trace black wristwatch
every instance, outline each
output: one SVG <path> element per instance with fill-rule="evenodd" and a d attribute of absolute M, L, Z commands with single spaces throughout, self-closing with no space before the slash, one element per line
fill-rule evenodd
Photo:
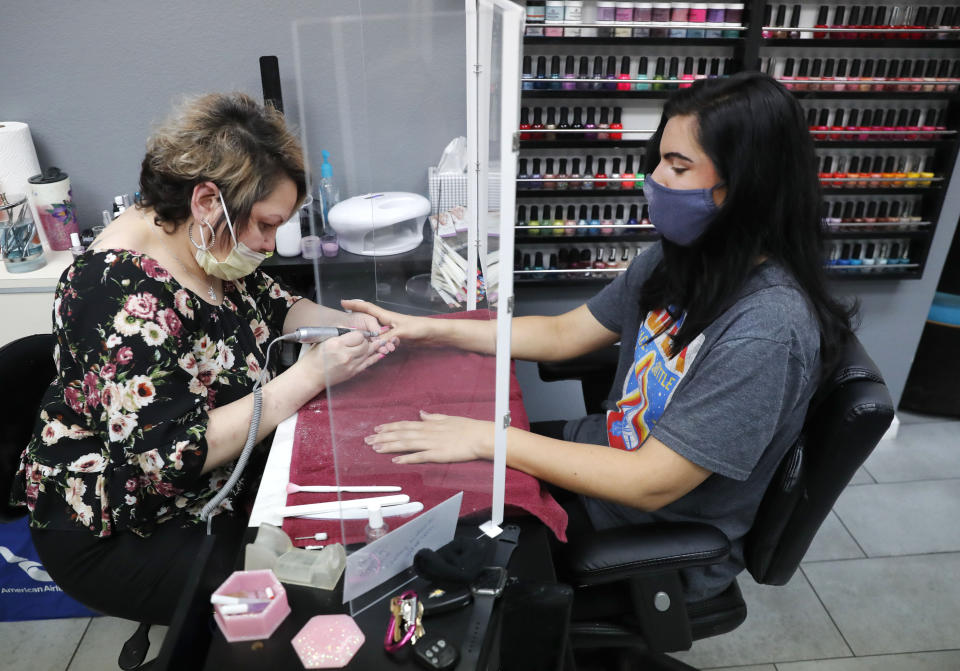
<path fill-rule="evenodd" d="M 471 591 L 473 595 L 473 608 L 462 650 L 462 654 L 458 669 L 467 669 L 480 671 L 477 665 L 479 661 L 491 616 L 496 600 L 502 593 L 507 581 L 507 572 L 506 567 L 518 541 L 520 528 L 514 525 L 507 525 L 499 535 L 494 539 L 495 549 L 491 563 L 471 585 Z"/>

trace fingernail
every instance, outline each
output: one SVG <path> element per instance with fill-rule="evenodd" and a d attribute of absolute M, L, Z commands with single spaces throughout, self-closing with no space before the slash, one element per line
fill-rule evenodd
<path fill-rule="evenodd" d="M 382 427 L 380 426 L 376 426 L 372 429 L 375 433 L 379 433 L 381 431 Z"/>
<path fill-rule="evenodd" d="M 391 327 L 386 325 L 384 325 L 380 327 L 380 332 L 382 333 L 386 331 L 390 330 Z"/>
<path fill-rule="evenodd" d="M 369 445 L 372 444 L 372 438 L 371 436 L 367 436 L 365 437 L 364 438 L 364 442 Z"/>
<path fill-rule="evenodd" d="M 386 341 L 382 339 L 381 339 L 376 342 L 378 347 L 382 347 L 386 345 Z"/>
<path fill-rule="evenodd" d="M 386 355 L 382 353 L 379 354 L 379 359 L 382 360 Z"/>
<path fill-rule="evenodd" d="M 400 461 L 400 457 L 393 457 L 390 462 L 397 463 Z"/>

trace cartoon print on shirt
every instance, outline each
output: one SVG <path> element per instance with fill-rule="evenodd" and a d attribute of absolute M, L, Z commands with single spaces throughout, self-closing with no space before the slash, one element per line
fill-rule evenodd
<path fill-rule="evenodd" d="M 699 335 L 673 359 L 669 358 L 669 337 L 677 333 L 683 322 L 685 314 L 665 331 L 654 337 L 670 320 L 668 310 L 656 310 L 647 314 L 638 332 L 634 350 L 634 363 L 625 378 L 621 398 L 617 403 L 617 409 L 607 411 L 607 431 L 610 446 L 630 451 L 638 449 L 646 439 L 654 425 L 662 415 L 674 392 L 695 358 L 704 340 L 703 334 Z"/>

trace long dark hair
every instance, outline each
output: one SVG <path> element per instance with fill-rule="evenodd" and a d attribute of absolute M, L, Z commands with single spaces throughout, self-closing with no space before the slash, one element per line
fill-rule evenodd
<path fill-rule="evenodd" d="M 690 115 L 697 119 L 698 142 L 713 164 L 728 193 L 712 225 L 691 247 L 683 247 L 662 239 L 663 257 L 644 286 L 640 302 L 642 312 L 669 308 L 675 320 L 683 310 L 687 315 L 671 342 L 671 351 L 677 354 L 734 302 L 743 285 L 763 255 L 785 268 L 803 289 L 820 326 L 822 370 L 831 371 L 843 342 L 851 332 L 858 305 L 842 305 L 828 293 L 825 271 L 821 196 L 813 144 L 799 103 L 784 87 L 767 75 L 755 72 L 742 72 L 729 77 L 701 80 L 669 97 L 656 132 L 648 142 L 645 173 L 652 173 L 660 160 L 660 139 L 669 118 Z"/>

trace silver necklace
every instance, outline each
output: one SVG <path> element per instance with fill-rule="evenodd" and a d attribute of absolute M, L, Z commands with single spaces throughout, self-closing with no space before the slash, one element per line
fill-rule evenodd
<path fill-rule="evenodd" d="M 207 281 L 208 285 L 207 289 L 209 298 L 215 303 L 219 303 L 219 299 L 217 294 L 214 289 L 212 282 L 211 282 L 208 277 Z M 190 272 L 180 259 L 175 255 L 173 255 L 174 260 L 178 263 L 183 270 L 189 275 L 191 274 Z"/>

